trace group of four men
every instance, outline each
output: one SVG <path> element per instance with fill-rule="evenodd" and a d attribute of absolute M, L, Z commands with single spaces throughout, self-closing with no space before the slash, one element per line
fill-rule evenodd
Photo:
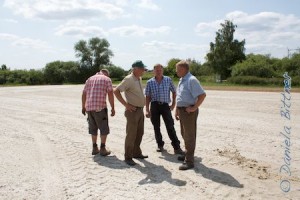
<path fill-rule="evenodd" d="M 107 95 L 111 108 L 111 116 L 115 116 L 114 103 L 114 95 L 125 108 L 125 116 L 127 120 L 126 128 L 125 149 L 125 162 L 131 166 L 135 165 L 133 158 L 145 159 L 149 156 L 143 155 L 140 146 L 144 132 L 144 114 L 143 109 L 146 105 L 146 117 L 151 119 L 154 128 L 155 138 L 158 146 L 157 151 L 160 152 L 164 150 L 164 143 L 160 129 L 160 115 L 163 119 L 175 154 L 179 154 L 178 160 L 183 161 L 183 164 L 178 168 L 181 170 L 186 170 L 194 167 L 194 154 L 196 143 L 196 133 L 198 112 L 198 108 L 205 99 L 206 94 L 196 77 L 189 72 L 189 64 L 185 60 L 181 61 L 176 64 L 176 72 L 180 80 L 176 89 L 170 77 L 163 75 L 163 66 L 160 64 L 156 64 L 153 69 L 154 77 L 148 80 L 144 95 L 141 79 L 146 67 L 139 59 L 132 64 L 132 72 L 124 78 L 120 84 L 114 89 L 107 70 L 103 69 L 95 75 L 91 77 L 86 81 L 82 96 L 82 114 L 88 114 L 89 133 L 92 135 L 93 149 L 92 154 L 95 155 L 99 153 L 103 156 L 108 156 L 111 152 L 105 148 L 106 138 L 110 131 L 108 124 L 108 113 L 106 101 Z M 182 151 L 174 126 L 174 121 L 171 112 L 176 106 L 175 113 L 175 118 L 180 121 L 181 133 L 185 146 L 186 151 Z M 99 128 L 101 143 L 99 151 L 97 143 L 97 132 Z M 172 100 L 170 99 L 170 92 L 172 93 Z M 120 94 L 124 92 L 125 98 Z"/>

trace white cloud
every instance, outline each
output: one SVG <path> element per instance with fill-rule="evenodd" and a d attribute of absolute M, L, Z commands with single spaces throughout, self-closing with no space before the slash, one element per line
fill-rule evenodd
<path fill-rule="evenodd" d="M 141 45 L 145 48 L 149 50 L 157 51 L 158 49 L 160 52 L 167 51 L 184 51 L 191 50 L 196 51 L 194 50 L 199 50 L 204 47 L 203 45 L 185 44 L 179 44 L 171 42 L 156 41 L 153 41 L 149 42 L 145 42 Z"/>
<path fill-rule="evenodd" d="M 59 36 L 66 35 L 74 36 L 85 37 L 96 35 L 102 37 L 106 37 L 110 34 L 116 34 L 120 36 L 127 37 L 137 37 L 135 36 L 142 37 L 152 35 L 165 34 L 169 34 L 171 29 L 171 28 L 167 26 L 163 26 L 152 28 L 148 28 L 141 26 L 136 25 L 126 26 L 117 27 L 109 29 L 105 29 L 99 26 L 93 25 L 89 25 L 88 22 L 81 20 L 72 20 L 56 28 L 56 30 L 55 34 Z"/>
<path fill-rule="evenodd" d="M 47 20 L 61 20 L 89 18 L 104 17 L 108 19 L 113 19 L 123 16 L 124 11 L 121 7 L 110 3 L 102 2 L 95 0 L 71 0 L 67 1 L 55 0 L 42 0 L 44 1 L 36 0 L 5 0 L 4 7 L 10 8 L 15 14 L 21 15 L 27 18 L 35 18 Z"/>
<path fill-rule="evenodd" d="M 47 42 L 37 39 L 26 38 L 22 37 L 12 34 L 0 33 L 0 40 L 2 40 L 11 41 L 11 45 L 23 48 L 32 49 L 36 49 L 46 51 L 51 51 L 51 47 L 49 46 Z"/>
<path fill-rule="evenodd" d="M 101 37 L 105 37 L 107 36 L 107 32 L 101 27 L 98 26 L 88 25 L 87 22 L 80 20 L 72 21 L 70 21 L 65 24 L 62 25 L 57 28 L 55 34 L 59 36 L 66 35 L 82 37 L 88 36 L 92 36 L 96 35 Z"/>
<path fill-rule="evenodd" d="M 202 22 L 197 24 L 195 30 L 196 34 L 200 36 L 209 36 L 214 35 L 217 30 L 220 29 L 220 23 L 225 22 L 221 20 L 216 20 L 218 21 L 208 22 L 210 23 Z"/>
<path fill-rule="evenodd" d="M 1 33 L 0 34 L 0 40 L 15 40 L 19 38 L 19 37 L 13 34 Z"/>
<path fill-rule="evenodd" d="M 1 19 L 5 22 L 10 23 L 18 23 L 18 21 L 14 19 Z"/>
<path fill-rule="evenodd" d="M 138 7 L 145 8 L 143 9 L 156 10 L 160 10 L 160 7 L 154 3 L 153 4 L 152 0 L 142 0 L 140 1 L 142 2 L 138 3 Z"/>
<path fill-rule="evenodd" d="M 122 36 L 147 36 L 150 34 L 169 34 L 171 29 L 170 27 L 166 26 L 161 26 L 157 28 L 147 28 L 140 26 L 136 25 L 133 25 L 129 26 L 124 26 L 110 29 L 109 32 L 111 33 L 118 34 Z"/>
<path fill-rule="evenodd" d="M 221 28 L 220 23 L 224 23 L 226 19 L 233 22 L 233 24 L 237 25 L 236 31 L 234 35 L 236 39 L 241 40 L 246 39 L 246 44 L 245 46 L 248 53 L 252 52 L 265 54 L 270 53 L 277 56 L 277 55 L 280 50 L 281 52 L 286 50 L 288 46 L 300 40 L 300 19 L 292 15 L 286 15 L 278 13 L 272 12 L 262 12 L 255 14 L 250 14 L 240 11 L 235 11 L 227 14 L 225 18 L 223 19 L 210 22 L 201 22 L 196 25 L 195 32 L 200 36 L 212 36 L 212 34 L 215 39 L 215 32 Z"/>

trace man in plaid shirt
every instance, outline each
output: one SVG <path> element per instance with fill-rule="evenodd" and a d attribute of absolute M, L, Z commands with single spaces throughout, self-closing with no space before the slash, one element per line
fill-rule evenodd
<path fill-rule="evenodd" d="M 174 149 L 174 154 L 185 154 L 180 147 L 180 141 L 178 140 L 174 126 L 174 121 L 172 117 L 171 112 L 175 106 L 176 90 L 171 78 L 163 75 L 163 66 L 160 64 L 156 64 L 153 71 L 154 73 L 154 77 L 148 80 L 145 91 L 146 99 L 146 117 L 151 119 L 151 121 L 154 127 L 155 138 L 158 146 L 157 152 L 163 151 L 163 147 L 165 142 L 163 141 L 162 136 L 160 129 L 160 117 L 162 116 L 163 120 L 164 120 L 168 135 L 171 141 L 171 143 Z M 170 92 L 172 92 L 172 104 L 170 97 Z M 149 105 L 151 101 L 151 106 Z"/>
<path fill-rule="evenodd" d="M 105 148 L 107 135 L 110 133 L 108 122 L 108 114 L 106 100 L 107 95 L 108 97 L 111 108 L 111 116 L 115 116 L 114 103 L 114 97 L 112 83 L 109 77 L 109 73 L 107 69 L 102 69 L 101 71 L 87 79 L 82 95 L 82 115 L 88 114 L 88 119 L 89 133 L 92 137 L 93 148 L 92 155 L 96 155 L 96 154 L 100 153 L 100 155 L 105 156 L 109 155 L 111 152 Z M 100 131 L 100 136 L 101 142 L 100 151 L 97 144 L 98 128 Z"/>

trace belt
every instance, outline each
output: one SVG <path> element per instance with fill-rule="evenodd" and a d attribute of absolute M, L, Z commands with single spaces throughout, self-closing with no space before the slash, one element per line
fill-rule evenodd
<path fill-rule="evenodd" d="M 191 106 L 181 107 L 176 107 L 179 109 L 186 109 L 186 108 L 194 106 L 195 105 L 189 105 Z"/>
<path fill-rule="evenodd" d="M 169 104 L 165 102 L 156 101 L 151 102 L 153 103 L 160 104 L 158 105 Z"/>

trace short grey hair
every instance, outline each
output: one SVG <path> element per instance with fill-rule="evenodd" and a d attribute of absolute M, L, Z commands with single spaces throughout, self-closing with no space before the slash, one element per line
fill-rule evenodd
<path fill-rule="evenodd" d="M 100 72 L 103 73 L 107 74 L 109 77 L 110 74 L 108 69 L 101 69 Z"/>

